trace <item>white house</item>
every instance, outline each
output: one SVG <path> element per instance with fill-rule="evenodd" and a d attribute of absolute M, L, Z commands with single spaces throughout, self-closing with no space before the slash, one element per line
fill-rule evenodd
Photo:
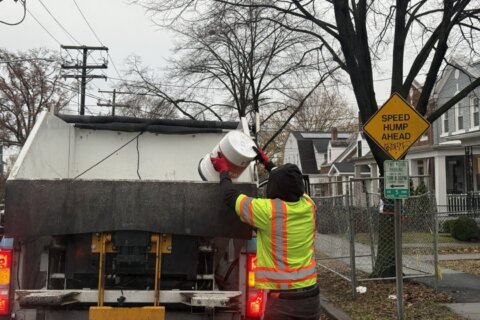
<path fill-rule="evenodd" d="M 329 151 L 329 147 L 332 137 L 338 141 L 345 141 L 352 134 L 343 132 L 337 132 L 336 130 L 332 130 L 332 132 L 309 132 L 295 131 L 291 132 L 287 139 L 284 150 L 284 163 L 292 163 L 297 165 L 305 175 L 308 175 L 311 183 L 318 183 L 323 181 L 320 172 L 321 165 L 328 162 Z M 330 154 L 337 154 L 340 150 L 334 150 L 330 149 Z"/>

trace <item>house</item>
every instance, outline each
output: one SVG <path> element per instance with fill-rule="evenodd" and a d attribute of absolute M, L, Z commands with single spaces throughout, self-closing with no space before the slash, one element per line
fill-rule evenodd
<path fill-rule="evenodd" d="M 438 204 L 442 206 L 450 206 L 449 210 L 453 209 L 451 204 L 466 194 L 477 193 L 480 189 L 480 120 L 479 116 L 480 102 L 480 88 L 477 88 L 445 113 L 433 125 L 434 151 L 432 155 L 435 160 L 434 167 L 445 174 L 436 175 L 435 186 Z M 450 62 L 438 83 L 435 89 L 433 98 L 435 103 L 435 108 L 439 108 L 453 96 L 458 93 L 474 80 L 480 77 L 480 61 L 473 63 L 467 63 L 459 59 L 455 59 Z"/>
<path fill-rule="evenodd" d="M 357 163 L 359 159 L 365 155 L 369 154 L 370 150 L 362 132 L 359 131 L 351 134 L 349 138 L 345 140 L 330 140 L 327 151 L 328 155 L 327 160 L 321 167 L 321 173 L 323 180 L 329 184 L 327 188 L 322 188 L 321 196 L 336 196 L 346 194 L 350 179 L 355 178 L 370 177 L 371 173 L 371 166 L 363 163 Z M 367 162 L 374 162 L 372 159 Z"/>
<path fill-rule="evenodd" d="M 309 179 L 312 184 L 323 182 L 322 176 L 320 173 L 320 168 L 322 164 L 327 163 L 329 158 L 330 159 L 337 156 L 341 151 L 340 147 L 335 147 L 337 143 L 330 144 L 331 140 L 339 141 L 340 142 L 345 141 L 350 137 L 351 133 L 339 132 L 335 129 L 330 132 L 323 132 L 317 131 L 313 132 L 293 131 L 288 136 L 284 149 L 284 163 L 291 163 L 296 164 Z"/>
<path fill-rule="evenodd" d="M 480 191 L 480 130 L 479 107 L 480 88 L 477 88 L 448 111 L 432 124 L 430 128 L 409 150 L 405 158 L 409 160 L 410 176 L 428 176 L 429 178 L 416 178 L 412 179 L 416 188 L 423 181 L 429 190 L 434 194 L 440 211 L 465 210 L 466 200 L 466 194 L 473 194 Z M 480 62 L 469 64 L 453 59 L 446 68 L 436 85 L 427 109 L 427 115 L 436 109 L 440 107 L 452 97 L 465 88 L 471 81 L 480 77 Z M 415 106 L 421 91 L 421 86 L 415 82 L 406 101 Z"/>
<path fill-rule="evenodd" d="M 467 196 L 475 199 L 474 203 L 480 208 L 480 88 L 477 88 L 438 119 L 430 127 L 409 150 L 405 158 L 409 163 L 410 173 L 415 189 L 422 181 L 435 196 L 440 211 L 467 210 Z M 312 183 L 322 183 L 329 187 L 320 188 L 322 196 L 333 196 L 345 194 L 349 179 L 371 178 L 369 182 L 365 184 L 366 190 L 372 193 L 378 193 L 379 184 L 377 179 L 379 175 L 378 168 L 359 124 L 360 131 L 349 137 L 347 133 L 337 140 L 332 138 L 332 133 L 292 133 L 290 143 L 286 147 L 286 161 L 293 162 L 296 156 L 301 163 L 298 149 L 302 149 L 304 165 L 311 169 Z M 452 97 L 462 90 L 472 81 L 480 77 L 480 61 L 473 63 L 466 63 L 454 58 L 448 65 L 436 85 L 427 109 L 427 115 L 440 107 Z M 412 106 L 416 105 L 422 89 L 421 85 L 414 81 L 407 100 Z M 314 138 L 319 139 L 314 144 Z M 293 144 L 298 145 L 295 150 Z M 316 161 L 309 162 L 312 158 Z"/>

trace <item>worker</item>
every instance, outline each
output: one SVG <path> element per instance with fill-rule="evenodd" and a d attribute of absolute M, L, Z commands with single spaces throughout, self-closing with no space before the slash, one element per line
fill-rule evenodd
<path fill-rule="evenodd" d="M 314 252 L 315 216 L 315 204 L 308 195 L 304 193 L 303 177 L 299 168 L 293 164 L 287 164 L 277 167 L 273 164 L 261 149 L 254 147 L 257 154 L 256 159 L 260 161 L 270 173 L 266 191 L 266 198 L 253 198 L 243 194 L 236 189 L 229 176 L 228 162 L 220 152 L 217 157 L 210 158 L 216 171 L 220 173 L 220 183 L 225 204 L 236 211 L 242 221 L 256 228 L 257 244 L 257 252 L 255 274 L 255 287 L 268 290 L 264 316 L 263 320 L 285 320 L 289 319 L 304 320 L 318 320 L 320 316 L 320 301 Z"/>

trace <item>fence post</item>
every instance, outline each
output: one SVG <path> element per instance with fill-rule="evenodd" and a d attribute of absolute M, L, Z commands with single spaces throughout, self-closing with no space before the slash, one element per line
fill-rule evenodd
<path fill-rule="evenodd" d="M 352 195 L 352 179 L 349 182 L 349 187 L 347 191 L 347 200 L 349 221 L 349 225 L 350 233 L 349 231 L 350 241 L 350 258 L 351 274 L 352 296 L 353 301 L 356 297 L 356 281 L 355 248 L 355 226 L 353 214 L 352 209 L 353 202 Z"/>
<path fill-rule="evenodd" d="M 366 202 L 367 216 L 369 224 L 369 231 L 371 256 L 372 270 L 375 262 L 375 252 L 374 231 L 373 222 L 372 211 L 370 205 L 370 199 L 368 189 L 367 191 L 365 180 L 361 180 L 363 191 L 365 192 L 366 198 Z"/>
<path fill-rule="evenodd" d="M 439 273 L 438 267 L 439 269 L 438 259 L 438 216 L 435 210 L 432 210 L 433 222 L 433 241 L 434 261 L 434 271 L 435 275 L 434 280 L 434 287 L 436 293 L 438 290 L 438 283 Z M 433 205 L 429 207 L 433 208 Z"/>

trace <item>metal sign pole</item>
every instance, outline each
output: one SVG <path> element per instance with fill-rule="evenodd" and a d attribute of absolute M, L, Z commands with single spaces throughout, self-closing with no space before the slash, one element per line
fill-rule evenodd
<path fill-rule="evenodd" d="M 397 319 L 402 320 L 404 319 L 404 314 L 403 291 L 403 273 L 402 250 L 402 232 L 401 207 L 402 199 L 394 199 L 394 214 L 395 244 L 396 282 L 397 300 Z"/>

